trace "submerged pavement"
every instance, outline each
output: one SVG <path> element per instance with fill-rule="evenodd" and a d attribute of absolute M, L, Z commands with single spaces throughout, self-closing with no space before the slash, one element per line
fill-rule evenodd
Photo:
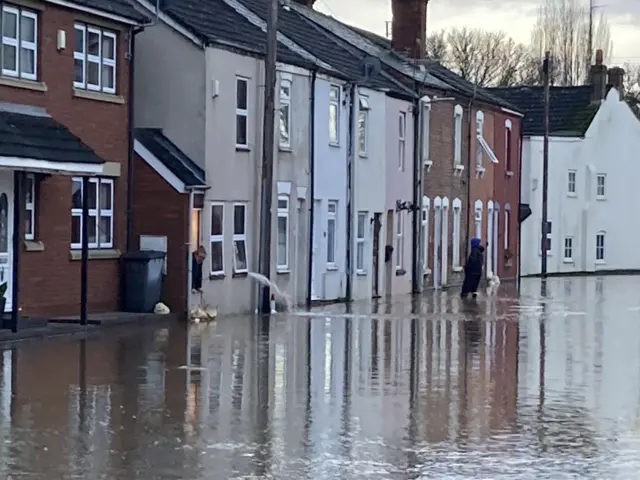
<path fill-rule="evenodd" d="M 547 297 L 541 301 L 539 280 L 523 280 L 519 299 L 511 287 L 502 285 L 499 298 L 461 305 L 456 293 L 428 293 L 418 302 L 407 298 L 380 305 L 330 306 L 313 312 L 275 316 L 269 321 L 242 317 L 223 319 L 212 325 L 181 325 L 106 335 L 98 339 L 39 342 L 16 346 L 0 352 L 0 478 L 15 479 L 281 479 L 438 479 L 635 478 L 640 461 L 640 278 L 630 277 L 549 279 Z"/>

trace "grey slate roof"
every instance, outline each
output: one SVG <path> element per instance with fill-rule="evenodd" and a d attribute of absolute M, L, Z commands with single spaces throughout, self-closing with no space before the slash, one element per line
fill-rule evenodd
<path fill-rule="evenodd" d="M 135 138 L 187 186 L 201 186 L 206 185 L 205 176 L 205 171 L 196 164 L 162 133 L 162 130 L 157 128 L 137 128 L 135 131 Z"/>
<path fill-rule="evenodd" d="M 583 136 L 598 110 L 599 104 L 591 104 L 591 86 L 572 86 L 570 87 L 550 87 L 550 134 L 557 136 Z M 523 134 L 527 136 L 544 136 L 544 88 L 536 86 L 524 86 L 522 87 L 496 88 L 489 89 L 492 94 L 500 96 L 509 102 L 517 106 L 525 115 L 523 123 Z"/>
<path fill-rule="evenodd" d="M 102 164 L 106 162 L 64 126 L 49 116 L 37 116 L 0 110 L 0 156 L 13 157 L 28 159 L 43 160 L 55 162 L 67 162 L 87 164 Z"/>
<path fill-rule="evenodd" d="M 215 46 L 225 46 L 262 56 L 266 55 L 266 33 L 260 28 L 250 22 L 222 0 L 163 0 L 161 11 L 168 15 L 206 43 Z M 278 61 L 289 64 L 306 67 L 311 66 L 310 61 L 297 54 L 280 42 L 278 48 Z"/>
<path fill-rule="evenodd" d="M 146 17 L 136 10 L 128 0 L 71 0 L 72 3 L 102 11 L 130 19 L 142 23 L 148 20 Z"/>

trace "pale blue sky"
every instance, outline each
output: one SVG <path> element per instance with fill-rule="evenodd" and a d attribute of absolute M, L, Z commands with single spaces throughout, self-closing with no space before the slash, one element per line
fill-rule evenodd
<path fill-rule="evenodd" d="M 427 23 L 429 31 L 456 26 L 464 26 L 505 31 L 518 41 L 528 42 L 530 38 L 530 30 L 535 19 L 538 2 L 526 0 L 430 0 L 428 10 Z M 614 46 L 613 60 L 608 63 L 640 63 L 640 0 L 596 0 L 595 5 L 601 5 L 609 18 Z M 315 8 L 325 13 L 330 14 L 346 22 L 385 35 L 385 21 L 391 20 L 391 0 L 316 0 Z M 589 0 L 584 0 L 587 5 Z"/>

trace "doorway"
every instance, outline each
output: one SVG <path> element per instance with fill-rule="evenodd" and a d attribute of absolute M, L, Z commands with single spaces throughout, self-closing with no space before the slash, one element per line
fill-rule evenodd
<path fill-rule="evenodd" d="M 381 227 L 381 217 L 382 213 L 376 212 L 372 220 L 373 224 L 372 253 L 373 258 L 372 261 L 372 271 L 373 275 L 372 284 L 372 298 L 380 298 L 379 289 L 379 259 L 380 253 L 379 242 L 379 238 Z"/>
<path fill-rule="evenodd" d="M 312 259 L 311 272 L 311 290 L 310 295 L 312 300 L 317 300 L 319 299 L 317 286 L 316 286 L 318 254 L 317 247 L 318 242 L 317 241 L 318 235 L 322 235 L 320 227 L 322 224 L 322 220 L 320 216 L 322 210 L 321 207 L 321 200 L 314 200 L 313 209 L 313 234 L 311 250 Z"/>
<path fill-rule="evenodd" d="M 386 232 L 385 255 L 384 259 L 385 263 L 385 295 L 392 295 L 393 259 L 394 258 L 393 251 L 394 240 L 393 236 L 394 232 L 394 210 L 388 210 L 386 217 Z"/>
<path fill-rule="evenodd" d="M 13 256 L 13 192 L 13 172 L 9 171 L 5 171 L 0 174 L 0 284 L 6 282 L 7 286 L 5 294 L 6 301 L 5 306 L 5 312 L 11 311 L 12 303 L 12 288 L 13 278 L 12 274 Z"/>
<path fill-rule="evenodd" d="M 436 206 L 434 212 L 434 234 L 433 257 L 433 284 L 434 288 L 440 287 L 441 275 L 440 267 L 441 263 L 440 259 L 442 238 L 442 206 Z"/>

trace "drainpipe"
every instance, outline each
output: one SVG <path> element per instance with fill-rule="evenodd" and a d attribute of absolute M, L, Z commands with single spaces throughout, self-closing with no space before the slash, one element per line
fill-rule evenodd
<path fill-rule="evenodd" d="M 472 109 L 476 96 L 476 89 L 474 86 L 474 92 L 472 97 L 469 102 L 467 110 L 469 115 L 468 122 L 468 160 L 467 183 L 467 223 L 466 230 L 465 253 L 465 262 L 469 254 L 470 238 L 470 226 L 473 220 L 475 225 L 475 211 L 471 215 L 471 207 L 472 203 L 471 198 L 472 163 L 472 141 L 473 113 Z"/>
<path fill-rule="evenodd" d="M 421 243 L 420 239 L 421 231 L 422 198 L 423 182 L 423 163 L 421 154 L 423 146 L 422 122 L 423 118 L 423 105 L 420 98 L 416 98 L 413 103 L 413 126 L 414 130 L 413 135 L 413 183 L 414 187 L 413 189 L 412 234 L 413 265 L 412 274 L 412 294 L 419 294 L 422 290 L 422 278 Z M 418 91 L 417 84 L 415 90 Z"/>
<path fill-rule="evenodd" d="M 315 90 L 317 74 L 317 67 L 311 71 L 310 92 L 309 144 L 309 172 L 308 219 L 309 225 L 308 242 L 307 277 L 306 308 L 311 309 L 313 284 L 312 283 L 313 277 L 314 257 L 313 253 L 314 239 L 314 227 L 315 183 L 315 94 Z"/>
<path fill-rule="evenodd" d="M 355 151 L 355 139 L 357 127 L 357 118 L 356 114 L 358 87 L 354 82 L 350 87 L 350 91 L 349 95 L 350 99 L 349 112 L 349 125 L 347 145 L 347 194 L 346 225 L 346 281 L 345 296 L 347 301 L 352 300 L 352 266 L 353 264 L 351 242 L 352 244 L 352 225 L 354 194 Z"/>
<path fill-rule="evenodd" d="M 193 249 L 190 244 L 191 233 L 193 226 L 193 221 L 192 214 L 194 206 L 194 190 L 189 188 L 188 192 L 189 204 L 189 208 L 187 214 L 188 219 L 187 224 L 188 245 L 186 258 L 187 264 L 186 299 L 186 312 L 189 313 L 192 285 L 192 261 L 191 256 Z"/>

